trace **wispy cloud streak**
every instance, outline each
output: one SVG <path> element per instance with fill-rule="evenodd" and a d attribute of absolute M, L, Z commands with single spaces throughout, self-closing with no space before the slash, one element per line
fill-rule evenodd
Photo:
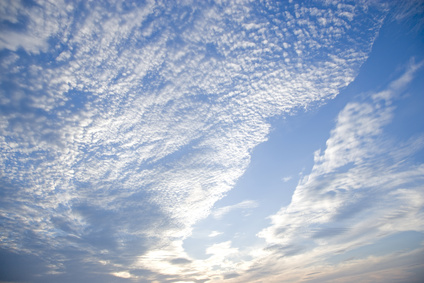
<path fill-rule="evenodd" d="M 371 263 L 381 265 L 381 270 L 389 270 L 394 263 L 385 257 L 369 257 L 335 265 L 325 263 L 333 256 L 344 253 L 375 242 L 390 235 L 405 231 L 423 232 L 424 226 L 423 218 L 424 196 L 422 190 L 424 168 L 423 164 L 411 162 L 413 154 L 424 147 L 424 140 L 422 136 L 414 137 L 403 143 L 412 150 L 406 152 L 403 146 L 397 146 L 398 140 L 384 132 L 385 126 L 393 121 L 394 109 L 393 103 L 411 82 L 416 72 L 423 64 L 412 64 L 404 74 L 398 79 L 394 81 L 384 90 L 371 95 L 362 101 L 348 103 L 338 116 L 336 125 L 327 141 L 325 152 L 317 151 L 314 159 L 315 163 L 310 174 L 302 178 L 295 191 L 290 204 L 271 217 L 272 225 L 258 233 L 269 244 L 263 259 L 273 269 L 283 264 L 289 270 L 271 278 L 270 282 L 281 280 L 329 280 L 329 278 L 346 277 L 347 282 L 353 282 L 356 274 L 365 274 L 361 268 Z M 395 273 L 402 274 L 414 260 L 422 249 L 418 248 L 410 255 L 402 254 L 406 261 L 405 266 L 399 266 Z M 314 276 L 307 276 L 307 272 L 320 269 Z M 373 268 L 376 278 L 380 278 L 383 274 L 377 274 L 379 269 Z M 271 263 L 268 259 L 278 257 L 279 261 Z"/>

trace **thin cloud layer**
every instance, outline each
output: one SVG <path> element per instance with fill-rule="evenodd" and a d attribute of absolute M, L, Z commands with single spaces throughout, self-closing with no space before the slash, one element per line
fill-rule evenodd
<path fill-rule="evenodd" d="M 258 206 L 258 204 L 254 201 L 251 200 L 241 201 L 240 203 L 228 206 L 222 207 L 213 212 L 213 216 L 218 219 L 222 217 L 226 214 L 234 210 L 241 209 L 245 209 L 254 208 Z"/>
<path fill-rule="evenodd" d="M 207 265 L 190 259 L 182 247 L 182 240 L 190 235 L 193 225 L 210 214 L 213 205 L 227 193 L 247 168 L 253 148 L 266 140 L 270 130 L 269 119 L 278 115 L 292 115 L 301 109 L 309 109 L 335 97 L 342 88 L 352 82 L 367 57 L 389 8 L 385 4 L 363 1 L 357 4 L 321 1 L 298 4 L 292 3 L 245 1 L 219 1 L 212 3 L 154 1 L 132 2 L 3 1 L 0 5 L 2 31 L 0 35 L 1 63 L 0 115 L 1 179 L 1 247 L 7 252 L 24 253 L 44 258 L 46 269 L 39 272 L 52 278 L 79 270 L 82 261 L 87 267 L 80 277 L 95 270 L 108 280 L 133 279 L 151 281 L 177 280 L 182 273 L 199 281 L 216 275 L 207 266 L 222 266 L 226 280 L 240 280 L 238 270 L 248 270 L 246 255 L 226 241 L 209 246 Z M 365 208 L 353 199 L 349 207 L 341 203 L 357 187 L 386 185 L 397 206 L 410 205 L 419 210 L 421 203 L 409 190 L 401 190 L 395 176 L 402 176 L 401 180 L 413 180 L 422 174 L 422 168 L 395 166 L 381 178 L 367 171 L 364 160 L 385 152 L 374 141 L 379 129 L 390 121 L 391 107 L 379 109 L 372 103 L 351 103 L 341 114 L 324 153 L 317 153 L 315 166 L 309 178 L 305 178 L 296 190 L 291 206 L 273 217 L 274 225 L 260 233 L 270 245 L 266 253 L 276 250 L 296 254 L 304 248 L 293 239 L 307 217 L 311 223 L 326 223 L 328 217 L 343 219 L 353 210 Z M 341 239 L 363 233 L 363 228 L 353 222 L 351 226 L 307 228 L 311 246 L 330 237 Z M 372 229 L 356 240 L 358 246 L 366 242 L 367 236 L 385 231 L 377 220 Z M 335 177 L 318 177 L 345 166 L 353 166 Z M 308 216 L 299 211 L 310 204 L 315 212 Z M 235 207 L 228 207 L 214 213 L 219 218 Z M 401 232 L 408 230 L 401 217 L 393 217 L 398 220 Z M 394 152 L 391 157 L 400 162 L 404 152 Z M 238 208 L 255 207 L 256 202 L 238 204 Z M 390 98 L 374 98 L 378 103 L 389 102 Z M 358 200 L 366 197 L 358 190 L 355 196 Z M 233 256 L 232 260 L 223 258 L 225 254 Z M 390 91 L 398 90 L 396 83 Z M 418 138 L 414 144 L 421 146 Z"/>
<path fill-rule="evenodd" d="M 372 271 L 378 280 L 389 279 L 391 275 L 385 275 L 381 273 L 394 267 L 394 261 L 383 257 L 374 257 L 360 258 L 333 266 L 325 262 L 335 255 L 347 253 L 360 247 L 368 245 L 390 235 L 407 231 L 424 232 L 423 212 L 424 196 L 422 190 L 424 168 L 422 164 L 411 162 L 411 157 L 424 147 L 424 136 L 417 136 L 403 142 L 403 146 L 395 146 L 399 141 L 384 133 L 384 127 L 393 120 L 394 107 L 392 103 L 412 80 L 414 74 L 424 63 L 411 65 L 404 75 L 390 84 L 388 88 L 372 95 L 364 101 L 351 102 L 339 113 L 336 125 L 326 143 L 327 147 L 324 152 L 317 151 L 314 158 L 315 164 L 310 174 L 302 178 L 295 191 L 290 204 L 271 217 L 273 224 L 258 234 L 266 240 L 268 246 L 265 258 L 271 269 L 283 264 L 300 270 L 289 270 L 269 281 L 288 281 L 301 279 L 322 282 L 331 278 L 346 277 L 346 282 L 355 282 L 355 275 L 364 274 L 365 266 L 373 264 Z M 397 254 L 405 259 L 404 265 L 399 266 L 389 274 L 406 272 L 422 252 L 422 246 L 413 251 Z M 272 263 L 267 258 L 277 258 L 280 260 Z M 413 268 L 421 268 L 419 264 Z M 311 270 L 318 271 L 311 274 Z"/>

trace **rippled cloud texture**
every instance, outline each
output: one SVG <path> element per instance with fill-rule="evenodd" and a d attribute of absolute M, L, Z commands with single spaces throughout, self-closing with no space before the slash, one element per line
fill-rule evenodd
<path fill-rule="evenodd" d="M 388 256 L 370 255 L 347 261 L 332 258 L 402 232 L 423 233 L 424 164 L 408 160 L 424 146 L 423 136 L 418 134 L 401 142 L 385 136 L 385 127 L 394 121 L 396 102 L 420 73 L 423 63 L 412 58 L 402 67 L 403 74 L 391 79 L 384 88 L 347 103 L 338 115 L 324 149 L 315 153 L 313 169 L 299 180 L 289 205 L 281 208 L 263 222 L 267 227 L 257 227 L 255 236 L 261 244 L 239 249 L 231 239 L 219 240 L 226 231 L 210 231 L 204 236 L 216 242 L 203 248 L 206 258 L 199 258 L 185 250 L 184 241 L 191 236 L 195 225 L 209 216 L 219 220 L 237 211 L 253 211 L 267 205 L 253 199 L 243 199 L 234 204 L 216 208 L 215 204 L 226 196 L 249 166 L 253 149 L 267 140 L 271 131 L 271 120 L 276 117 L 294 117 L 331 101 L 355 79 L 370 53 L 384 21 L 408 20 L 422 15 L 422 6 L 411 2 L 399 7 L 386 2 L 372 1 L 38 1 L 1 1 L 0 6 L 1 29 L 0 34 L 1 77 L 0 100 L 0 240 L 1 282 L 269 282 L 346 279 L 354 281 L 365 273 L 376 280 L 385 276 L 378 273 L 402 262 L 423 265 L 422 245 Z M 413 270 L 406 268 L 393 269 L 388 278 L 411 278 Z"/>

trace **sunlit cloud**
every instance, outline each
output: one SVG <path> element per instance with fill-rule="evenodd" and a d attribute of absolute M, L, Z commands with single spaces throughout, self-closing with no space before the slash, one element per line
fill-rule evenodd
<path fill-rule="evenodd" d="M 246 209 L 250 209 L 255 208 L 259 205 L 254 201 L 250 200 L 246 200 L 239 203 L 233 205 L 222 207 L 212 212 L 212 215 L 216 218 L 221 218 L 225 215 L 229 213 L 234 210 Z"/>
<path fill-rule="evenodd" d="M 106 1 L 102 2 L 33 0 L 29 1 L 1 1 L 0 6 L 0 150 L 0 259 L 7 259 L 0 281 L 11 282 L 222 282 L 245 282 L 335 279 L 358 280 L 359 270 L 373 263 L 381 267 L 369 271 L 370 279 L 405 278 L 417 270 L 405 266 L 418 257 L 419 247 L 399 252 L 400 266 L 385 277 L 382 272 L 397 263 L 384 255 L 369 255 L 343 262 L 329 263 L 332 255 L 347 253 L 399 233 L 423 233 L 423 164 L 418 157 L 424 145 L 423 134 L 414 128 L 415 134 L 402 139 L 386 131 L 397 119 L 397 111 L 422 72 L 422 59 L 417 53 L 399 79 L 387 78 L 378 90 L 369 87 L 337 109 L 334 127 L 324 139 L 325 147 L 310 154 L 313 166 L 304 170 L 298 183 L 291 188 L 296 172 L 282 172 L 277 183 L 287 191 L 294 190 L 290 204 L 273 210 L 283 188 L 235 189 L 244 174 L 249 174 L 257 146 L 265 143 L 277 129 L 279 119 L 297 119 L 305 113 L 312 115 L 342 92 L 361 75 L 378 36 L 387 23 L 409 21 L 422 11 L 422 5 L 411 2 L 395 4 L 384 1 L 361 1 L 357 3 L 334 1 L 298 2 L 258 1 Z M 203 222 L 210 224 L 188 249 L 185 242 Z M 15 273 L 16 266 L 28 266 L 27 274 Z M 279 195 L 271 202 L 265 198 L 269 191 Z M 290 159 L 269 161 L 268 166 Z M 293 153 L 305 145 L 293 145 Z"/>
<path fill-rule="evenodd" d="M 336 254 L 347 253 L 393 234 L 405 231 L 424 231 L 422 209 L 424 202 L 424 196 L 421 189 L 424 173 L 423 165 L 404 162 L 413 152 L 397 151 L 394 146 L 395 141 L 384 133 L 384 127 L 392 122 L 394 109 L 391 105 L 407 85 L 411 83 L 415 72 L 423 65 L 420 63 L 411 65 L 401 77 L 391 83 L 387 89 L 371 95 L 364 101 L 348 103 L 338 116 L 336 125 L 327 141 L 325 152 L 315 152 L 315 164 L 310 174 L 303 177 L 295 191 L 290 204 L 271 217 L 273 225 L 261 231 L 258 236 L 265 238 L 271 255 L 265 257 L 278 257 L 298 259 L 311 264 L 320 261 L 325 265 L 325 259 L 329 259 Z M 337 266 L 351 266 L 356 273 L 363 273 L 362 265 L 365 259 L 361 259 Z M 328 274 L 321 267 L 318 273 L 311 273 L 310 279 L 326 280 Z M 368 257 L 368 261 L 387 261 L 386 257 Z M 299 280 L 309 271 L 304 267 L 305 273 L 296 271 L 295 275 Z M 424 140 L 418 136 L 420 147 L 415 150 L 421 150 L 424 146 Z M 409 140 L 408 143 L 416 143 L 416 140 Z M 327 272 L 332 275 L 335 269 Z M 397 271 L 402 273 L 403 266 Z M 343 271 L 344 276 L 350 272 Z"/>
<path fill-rule="evenodd" d="M 213 231 L 207 236 L 211 237 L 215 237 L 223 234 L 223 232 Z"/>

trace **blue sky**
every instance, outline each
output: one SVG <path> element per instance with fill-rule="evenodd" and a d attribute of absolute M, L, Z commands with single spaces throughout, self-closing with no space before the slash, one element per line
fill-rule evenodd
<path fill-rule="evenodd" d="M 424 116 L 424 5 L 419 1 L 256 1 L 39 1 L 0 1 L 0 150 L 0 282 L 420 282 L 424 276 Z"/>

